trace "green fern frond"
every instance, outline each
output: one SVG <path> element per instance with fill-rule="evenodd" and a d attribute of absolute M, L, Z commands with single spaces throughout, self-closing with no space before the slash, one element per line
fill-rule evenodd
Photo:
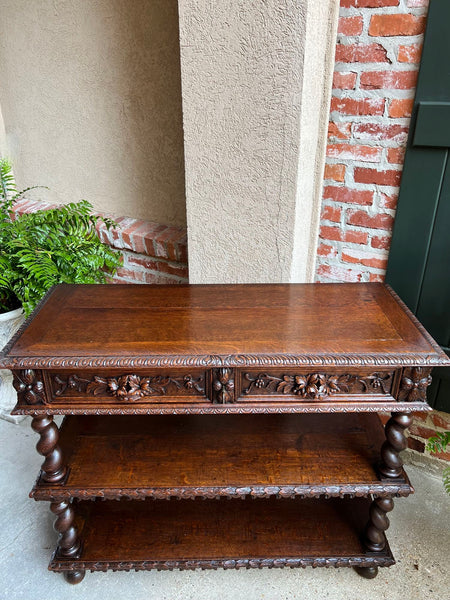
<path fill-rule="evenodd" d="M 121 253 L 102 243 L 98 237 L 97 226 L 100 222 L 108 228 L 115 227 L 114 221 L 92 214 L 92 205 L 85 200 L 75 203 L 70 203 L 57 208 L 18 215 L 13 218 L 12 203 L 32 187 L 18 193 L 15 186 L 11 165 L 7 159 L 0 159 L 0 309 L 9 310 L 20 301 L 26 315 L 30 314 L 37 303 L 51 286 L 58 283 L 104 283 L 114 274 L 121 263 Z"/>
<path fill-rule="evenodd" d="M 436 435 L 428 439 L 428 441 L 426 445 L 426 449 L 434 453 L 442 453 L 446 452 L 447 448 L 450 443 L 450 431 L 446 431 L 444 432 L 436 432 Z M 443 480 L 444 488 L 450 496 L 450 466 L 447 466 L 443 472 Z"/>
<path fill-rule="evenodd" d="M 15 182 L 12 172 L 12 165 L 7 158 L 0 158 L 0 197 L 2 201 L 8 200 L 9 196 L 17 191 L 16 189 Z"/>
<path fill-rule="evenodd" d="M 430 452 L 439 453 L 445 452 L 447 447 L 450 443 L 450 431 L 443 432 L 437 432 L 435 436 L 431 437 L 428 441 L 426 447 Z"/>

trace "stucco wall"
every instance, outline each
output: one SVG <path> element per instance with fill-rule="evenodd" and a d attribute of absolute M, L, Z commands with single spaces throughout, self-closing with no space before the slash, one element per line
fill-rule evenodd
<path fill-rule="evenodd" d="M 317 145 L 323 146 L 323 141 L 318 142 L 318 120 L 327 121 L 320 115 L 324 82 L 332 80 L 324 74 L 326 64 L 324 48 L 329 46 L 327 38 L 329 18 L 327 10 L 315 10 L 313 0 L 224 0 L 212 3 L 207 0 L 179 0 L 181 60 L 185 146 L 190 281 L 195 282 L 278 282 L 305 279 L 307 271 L 312 276 L 313 268 L 305 269 L 310 245 L 315 248 L 309 260 L 314 260 L 317 227 L 312 227 L 313 213 L 320 210 L 319 202 L 311 210 L 316 194 L 313 182 L 299 181 L 301 146 L 305 142 L 303 153 L 312 156 L 312 167 L 301 172 L 306 178 L 315 179 Z M 317 70 L 311 74 L 304 66 L 308 18 L 311 32 L 318 26 L 323 36 L 309 35 L 310 52 L 320 57 L 315 63 Z M 314 88 L 318 96 L 312 106 L 302 103 L 305 72 L 313 75 L 317 84 Z M 307 244 L 296 244 L 295 237 L 307 236 Z M 337 6 L 337 0 L 327 0 L 323 5 L 329 8 Z M 299 198 L 307 208 L 297 215 Z M 302 268 L 293 269 L 293 260 L 302 261 Z M 334 62 L 332 53 L 328 58 L 330 73 Z"/>
<path fill-rule="evenodd" d="M 0 103 L 6 128 L 7 152 L 13 158 L 18 185 L 46 184 L 52 189 L 46 197 L 52 203 L 87 198 L 99 210 L 182 226 L 185 222 L 184 171 L 177 0 L 38 0 L 3 0 L 1 4 L 0 27 Z"/>

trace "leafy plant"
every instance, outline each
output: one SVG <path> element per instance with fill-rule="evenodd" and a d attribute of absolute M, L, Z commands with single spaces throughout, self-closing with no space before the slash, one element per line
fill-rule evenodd
<path fill-rule="evenodd" d="M 450 431 L 443 432 L 437 432 L 435 436 L 429 438 L 426 448 L 430 451 L 436 453 L 441 453 L 445 452 L 447 448 L 450 443 Z M 447 493 L 450 494 L 450 466 L 448 466 L 444 469 L 443 476 L 444 487 Z"/>
<path fill-rule="evenodd" d="M 31 214 L 15 215 L 13 209 L 14 203 L 33 187 L 17 192 L 10 162 L 4 158 L 0 160 L 0 312 L 4 312 L 22 305 L 26 315 L 30 314 L 36 305 L 49 288 L 58 283 L 104 283 L 115 273 L 121 262 L 121 254 L 100 241 L 96 229 L 97 223 L 102 222 L 109 229 L 116 226 L 113 220 L 91 214 L 93 206 L 85 200 L 48 210 L 39 210 Z"/>

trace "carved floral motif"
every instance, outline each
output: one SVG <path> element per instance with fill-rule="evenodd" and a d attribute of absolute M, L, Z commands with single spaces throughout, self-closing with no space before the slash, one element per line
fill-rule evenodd
<path fill-rule="evenodd" d="M 212 384 L 213 392 L 213 402 L 224 404 L 234 402 L 235 396 L 235 387 L 232 369 L 223 368 L 214 370 L 214 376 Z"/>
<path fill-rule="evenodd" d="M 97 396 L 108 395 L 115 397 L 120 400 L 133 402 L 149 396 L 163 396 L 181 389 L 189 390 L 199 394 L 204 394 L 204 377 L 195 378 L 190 374 L 178 377 L 160 376 L 141 376 L 134 374 L 127 374 L 116 377 L 104 377 L 96 375 L 90 379 L 81 377 L 75 374 L 65 377 L 58 375 L 53 377 L 56 396 L 62 396 L 68 389 Z"/>
<path fill-rule="evenodd" d="M 13 378 L 14 376 L 13 384 L 18 394 L 18 398 L 20 403 L 24 402 L 29 405 L 44 404 L 46 400 L 44 386 L 41 377 L 41 372 L 30 369 L 25 370 L 13 372 Z"/>
<path fill-rule="evenodd" d="M 392 379 L 392 373 L 375 373 L 363 376 L 344 374 L 340 375 L 319 373 L 275 376 L 265 373 L 261 373 L 254 377 L 247 372 L 244 377 L 251 384 L 242 393 L 248 395 L 256 389 L 264 389 L 273 394 L 284 394 L 297 395 L 305 399 L 320 400 L 334 394 L 365 393 L 371 392 L 387 394 L 390 390 Z"/>
<path fill-rule="evenodd" d="M 407 368 L 404 371 L 400 386 L 399 397 L 398 396 L 399 401 L 413 402 L 420 401 L 426 402 L 426 395 L 427 387 L 431 384 L 432 380 L 429 368 L 417 367 Z"/>

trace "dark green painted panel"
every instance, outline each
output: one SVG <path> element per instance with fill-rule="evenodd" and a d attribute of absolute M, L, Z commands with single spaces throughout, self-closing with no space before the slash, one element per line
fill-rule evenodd
<path fill-rule="evenodd" d="M 447 157 L 447 151 L 440 149 L 414 149 L 414 152 L 407 152 L 404 166 L 387 272 L 386 280 L 400 296 L 413 312 L 417 310 L 421 287 L 435 218 L 435 214 Z"/>
<path fill-rule="evenodd" d="M 426 32 L 401 185 L 386 280 L 443 346 L 450 345 L 450 167 L 446 169 L 450 145 L 450 36 L 448 31 L 450 22 L 450 0 L 432 0 L 429 7 Z M 450 368 L 433 370 L 433 382 L 428 395 L 430 404 L 439 410 L 450 411 Z"/>
<path fill-rule="evenodd" d="M 438 103 L 434 102 L 419 102 L 413 141 L 413 146 L 422 146 L 441 147 L 448 148 L 450 145 L 450 102 L 445 103 L 443 102 Z"/>
<path fill-rule="evenodd" d="M 449 102 L 450 78 L 450 38 L 449 34 L 450 14 L 450 0 L 431 0 L 428 11 L 427 24 L 416 92 L 416 102 L 430 101 L 435 102 Z"/>
<path fill-rule="evenodd" d="M 431 386 L 428 388 L 427 397 L 429 404 L 437 410 L 449 412 L 448 400 L 450 397 L 450 368 L 435 368 L 432 373 L 433 377 Z"/>
<path fill-rule="evenodd" d="M 433 231 L 418 306 L 417 315 L 419 319 L 440 344 L 447 347 L 450 343 L 450 161 L 447 161 L 447 165 L 439 199 Z"/>

